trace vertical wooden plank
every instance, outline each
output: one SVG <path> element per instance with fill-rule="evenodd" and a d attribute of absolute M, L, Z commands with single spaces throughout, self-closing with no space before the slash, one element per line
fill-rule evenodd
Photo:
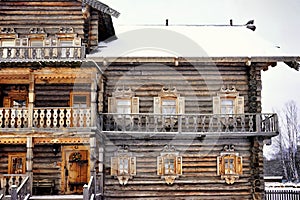
<path fill-rule="evenodd" d="M 132 97 L 131 102 L 131 113 L 134 114 L 138 114 L 139 112 L 139 97 Z"/>
<path fill-rule="evenodd" d="M 221 106 L 220 97 L 216 96 L 217 97 L 213 97 L 213 114 L 221 114 Z"/>
<path fill-rule="evenodd" d="M 154 97 L 153 102 L 153 110 L 154 114 L 161 114 L 161 98 L 159 97 Z"/>

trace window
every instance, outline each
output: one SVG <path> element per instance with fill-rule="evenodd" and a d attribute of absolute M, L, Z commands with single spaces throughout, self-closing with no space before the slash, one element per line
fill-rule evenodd
<path fill-rule="evenodd" d="M 74 108 L 86 108 L 90 107 L 90 94 L 87 92 L 71 92 L 71 98 L 70 96 L 71 103 L 70 101 L 70 106 Z"/>
<path fill-rule="evenodd" d="M 1 40 L 1 46 L 4 47 L 14 47 L 15 45 L 15 40 L 13 39 L 4 39 L 6 40 Z M 3 58 L 12 58 L 14 57 L 14 53 L 15 51 L 11 49 L 10 51 L 8 48 L 4 48 L 3 51 L 2 59 Z"/>
<path fill-rule="evenodd" d="M 134 178 L 132 177 L 136 175 L 136 157 L 133 157 L 131 152 L 130 154 L 127 149 L 121 149 L 116 152 L 114 157 L 111 158 L 111 176 L 115 176 L 119 181 L 120 184 L 122 185 L 126 185 L 128 182 L 128 180 Z"/>
<path fill-rule="evenodd" d="M 26 170 L 26 153 L 10 153 L 8 156 L 8 173 L 11 174 L 24 174 L 26 173 L 25 168 Z"/>
<path fill-rule="evenodd" d="M 158 97 L 154 97 L 154 106 L 153 104 L 155 114 L 164 114 L 169 115 L 184 114 L 185 112 L 185 99 L 184 97 L 180 97 L 178 93 L 177 92 L 176 88 L 171 88 L 173 89 L 163 87 L 161 91 L 158 95 Z"/>
<path fill-rule="evenodd" d="M 30 53 L 30 54 L 32 58 L 42 58 L 42 49 L 44 41 L 42 40 L 31 40 L 30 42 L 30 46 L 33 47 Z"/>
<path fill-rule="evenodd" d="M 11 107 L 16 108 L 22 108 L 27 107 L 28 103 L 28 91 L 26 87 L 27 86 L 12 86 L 10 90 L 7 95 L 3 99 L 3 106 L 7 108 Z"/>
<path fill-rule="evenodd" d="M 11 107 L 16 108 L 25 108 L 26 106 L 26 100 L 13 100 L 13 106 Z"/>
<path fill-rule="evenodd" d="M 178 175 L 182 175 L 182 158 L 177 151 L 176 153 L 174 147 L 169 147 L 171 146 L 166 145 L 163 151 L 157 159 L 157 174 L 163 178 L 164 178 L 167 184 L 173 184 L 176 178 L 180 176 Z"/>
<path fill-rule="evenodd" d="M 216 114 L 232 115 L 235 114 L 243 114 L 244 112 L 244 97 L 240 96 L 239 97 L 239 93 L 236 91 L 235 87 L 233 87 L 230 89 L 225 88 L 223 87 L 216 97 L 213 97 L 213 113 Z"/>
<path fill-rule="evenodd" d="M 139 113 L 139 97 L 134 97 L 134 94 L 129 87 L 128 89 L 124 88 L 116 88 L 116 90 L 112 93 L 112 97 L 108 97 L 108 113 L 128 114 L 135 114 Z"/>
<path fill-rule="evenodd" d="M 63 47 L 70 47 L 68 48 L 61 48 L 61 56 L 62 58 L 66 58 L 73 57 L 74 52 L 75 51 L 71 48 L 73 44 L 73 40 L 60 40 L 60 46 Z"/>
<path fill-rule="evenodd" d="M 221 154 L 217 159 L 217 167 L 218 165 L 217 174 L 222 176 L 220 177 L 225 180 L 227 184 L 232 184 L 240 177 L 238 176 L 242 174 L 242 157 L 236 152 L 234 152 L 234 148 L 233 145 L 226 145 L 223 152 L 221 152 Z"/>

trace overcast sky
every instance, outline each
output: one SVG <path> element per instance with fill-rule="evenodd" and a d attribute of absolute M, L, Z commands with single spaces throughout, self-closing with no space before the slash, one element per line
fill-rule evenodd
<path fill-rule="evenodd" d="M 282 50 L 292 55 L 300 56 L 300 1 L 298 0 L 209 0 L 110 0 L 102 0 L 102 2 L 119 11 L 121 14 L 119 18 L 113 20 L 116 27 L 120 25 L 151 24 L 165 24 L 165 19 L 169 19 L 169 24 L 229 24 L 229 20 L 232 19 L 234 24 L 244 24 L 253 18 L 257 27 L 256 32 L 265 39 L 281 47 Z M 280 64 L 276 67 L 270 69 L 262 74 L 263 84 L 263 112 L 272 112 L 273 109 L 281 109 L 285 103 L 290 100 L 297 101 L 300 110 L 300 77 L 300 73 L 283 64 Z"/>

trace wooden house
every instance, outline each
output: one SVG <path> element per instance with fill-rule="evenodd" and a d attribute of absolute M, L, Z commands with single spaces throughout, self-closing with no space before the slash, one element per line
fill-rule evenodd
<path fill-rule="evenodd" d="M 284 56 L 274 47 L 257 38 L 256 34 L 245 26 L 208 26 L 126 27 L 115 37 L 111 16 L 118 17 L 119 13 L 96 0 L 34 1 L 15 1 L 5 0 L 0 2 L 1 7 L 0 36 L 0 113 L 0 157 L 1 189 L 7 194 L 15 191 L 13 185 L 19 185 L 25 181 L 30 193 L 70 194 L 81 193 L 86 197 L 95 194 L 97 198 L 110 199 L 264 199 L 263 162 L 263 144 L 278 133 L 277 114 L 261 114 L 261 72 L 281 61 L 298 70 L 299 57 Z"/>

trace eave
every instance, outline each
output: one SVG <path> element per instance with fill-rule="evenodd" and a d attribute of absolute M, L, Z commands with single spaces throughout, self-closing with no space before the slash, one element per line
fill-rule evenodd
<path fill-rule="evenodd" d="M 245 65 L 251 65 L 251 63 L 266 63 L 266 71 L 268 66 L 276 66 L 277 62 L 283 62 L 295 70 L 299 71 L 300 56 L 266 56 L 244 57 L 94 57 L 91 55 L 86 59 L 92 60 L 98 63 L 102 63 L 103 65 L 107 65 L 114 62 L 124 63 L 128 62 L 129 63 L 173 63 L 171 62 L 178 63 L 221 63 L 245 63 Z"/>
<path fill-rule="evenodd" d="M 100 2 L 101 1 L 93 0 L 82 0 L 82 3 L 85 3 L 97 10 L 115 17 L 118 18 L 120 14 L 119 12 L 111 8 L 105 4 Z"/>

